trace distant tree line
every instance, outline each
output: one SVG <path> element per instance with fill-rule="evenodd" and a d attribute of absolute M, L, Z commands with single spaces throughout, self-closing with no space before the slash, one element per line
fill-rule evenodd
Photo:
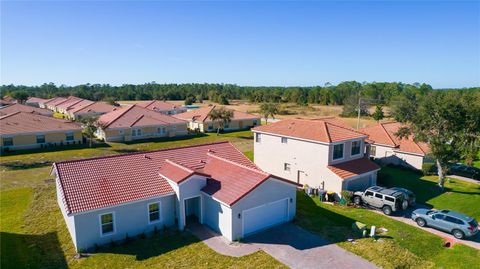
<path fill-rule="evenodd" d="M 356 104 L 359 98 L 372 100 L 376 103 L 388 104 L 392 101 L 403 96 L 424 95 L 433 90 L 430 85 L 417 83 L 409 84 L 394 82 L 381 82 L 361 83 L 354 81 L 348 81 L 333 85 L 328 83 L 323 86 L 303 87 L 267 87 L 241 86 L 230 84 L 159 84 L 154 82 L 136 85 L 128 84 L 117 86 L 106 84 L 89 84 L 74 86 L 56 85 L 50 82 L 39 86 L 5 85 L 1 86 L 2 95 L 24 95 L 48 98 L 73 95 L 83 98 L 96 101 L 103 100 L 111 102 L 117 100 L 149 100 L 153 99 L 164 100 L 186 100 L 198 102 L 205 100 L 211 100 L 223 104 L 228 104 L 228 100 L 237 99 L 248 100 L 255 103 L 271 102 L 275 103 L 286 102 L 291 102 L 303 105 L 309 104 L 336 105 L 343 105 L 347 103 Z M 473 90 L 479 90 L 480 88 L 473 88 Z"/>

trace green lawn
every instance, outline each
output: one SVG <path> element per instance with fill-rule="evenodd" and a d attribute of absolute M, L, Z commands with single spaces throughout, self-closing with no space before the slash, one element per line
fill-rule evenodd
<path fill-rule="evenodd" d="M 443 240 L 439 237 L 417 228 L 364 209 L 330 205 L 319 202 L 318 198 L 311 198 L 299 191 L 297 198 L 297 224 L 326 238 L 344 248 L 358 255 L 363 257 L 384 268 L 477 268 L 480 255 L 480 251 L 458 244 L 448 249 L 442 246 Z M 357 239 L 355 243 L 347 242 L 347 239 L 355 236 L 351 230 L 351 226 L 357 220 L 370 226 L 385 227 L 388 231 L 380 236 L 380 240 L 376 241 L 370 238 Z"/>
<path fill-rule="evenodd" d="M 480 221 L 480 185 L 453 179 L 446 182 L 444 191 L 443 193 L 437 185 L 437 176 L 423 176 L 411 171 L 389 167 L 383 167 L 379 174 L 377 183 L 382 186 L 392 187 L 393 186 L 403 187 L 409 189 L 415 193 L 417 198 L 417 202 L 431 206 L 437 209 L 450 209 L 473 217 Z"/>

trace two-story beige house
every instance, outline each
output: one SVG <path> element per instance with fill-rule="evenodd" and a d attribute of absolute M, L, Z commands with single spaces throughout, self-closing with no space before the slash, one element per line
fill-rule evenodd
<path fill-rule="evenodd" d="M 364 156 L 366 135 L 339 124 L 337 119 L 327 118 L 314 120 L 300 119 L 288 119 L 254 128 L 254 163 L 263 170 L 298 183 L 338 193 L 344 190 L 354 191 L 363 189 L 376 184 L 377 171 L 381 168 Z"/>

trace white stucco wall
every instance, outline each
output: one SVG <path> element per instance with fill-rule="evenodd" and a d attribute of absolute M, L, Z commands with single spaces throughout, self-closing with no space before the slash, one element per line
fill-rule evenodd
<path fill-rule="evenodd" d="M 77 247 L 76 233 L 74 232 L 76 231 L 75 226 L 75 221 L 73 216 L 68 216 L 66 212 L 65 206 L 63 202 L 61 191 L 60 192 L 59 180 L 60 179 L 56 178 L 56 185 L 57 203 L 60 209 L 70 235 L 73 243 L 76 249 Z"/>
<path fill-rule="evenodd" d="M 338 143 L 332 144 L 301 140 L 293 138 L 288 138 L 287 143 L 281 143 L 282 136 L 262 133 L 260 144 L 256 140 L 256 134 L 254 144 L 254 161 L 256 165 L 265 171 L 301 184 L 307 184 L 312 187 L 319 188 L 323 186 L 325 190 L 332 191 L 339 193 L 342 189 L 343 184 L 343 180 L 326 167 L 330 164 L 334 164 L 349 161 L 363 157 L 365 143 L 362 141 L 359 155 L 351 156 L 351 142 L 359 139 L 343 141 L 344 145 L 344 158 L 340 160 L 333 160 L 333 145 Z M 284 171 L 284 163 L 290 163 L 290 171 Z M 299 171 L 303 171 L 300 177 L 298 181 L 298 175 Z"/>
<path fill-rule="evenodd" d="M 375 155 L 370 155 L 374 158 L 380 160 L 384 164 L 388 164 L 401 165 L 412 168 L 421 170 L 425 159 L 425 157 L 420 155 L 407 153 L 403 152 L 399 152 L 396 148 L 375 144 L 376 150 Z"/>
<path fill-rule="evenodd" d="M 210 196 L 202 192 L 203 199 L 204 217 L 204 224 L 211 228 L 213 230 L 221 234 L 226 238 L 231 241 L 233 241 L 232 226 L 232 212 L 231 208 L 227 205 L 221 203 Z"/>

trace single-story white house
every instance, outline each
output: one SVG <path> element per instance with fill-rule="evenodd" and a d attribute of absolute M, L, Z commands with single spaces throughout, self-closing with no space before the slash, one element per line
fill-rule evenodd
<path fill-rule="evenodd" d="M 52 172 L 56 177 L 56 183 L 58 203 L 77 251 L 87 250 L 95 246 L 125 239 L 127 235 L 133 236 L 165 227 L 176 227 L 182 231 L 190 222 L 199 222 L 222 234 L 228 241 L 236 240 L 278 224 L 292 220 L 296 212 L 296 192 L 297 184 L 262 171 L 229 142 L 217 143 L 139 153 L 60 162 L 54 164 Z"/>
<path fill-rule="evenodd" d="M 412 136 L 401 139 L 395 135 L 404 124 L 397 122 L 386 122 L 362 129 L 359 131 L 368 135 L 366 151 L 367 155 L 379 161 L 384 164 L 390 164 L 401 165 L 409 168 L 421 170 L 423 163 L 432 160 L 426 155 L 430 152 L 428 145 L 425 143 L 415 141 Z"/>

